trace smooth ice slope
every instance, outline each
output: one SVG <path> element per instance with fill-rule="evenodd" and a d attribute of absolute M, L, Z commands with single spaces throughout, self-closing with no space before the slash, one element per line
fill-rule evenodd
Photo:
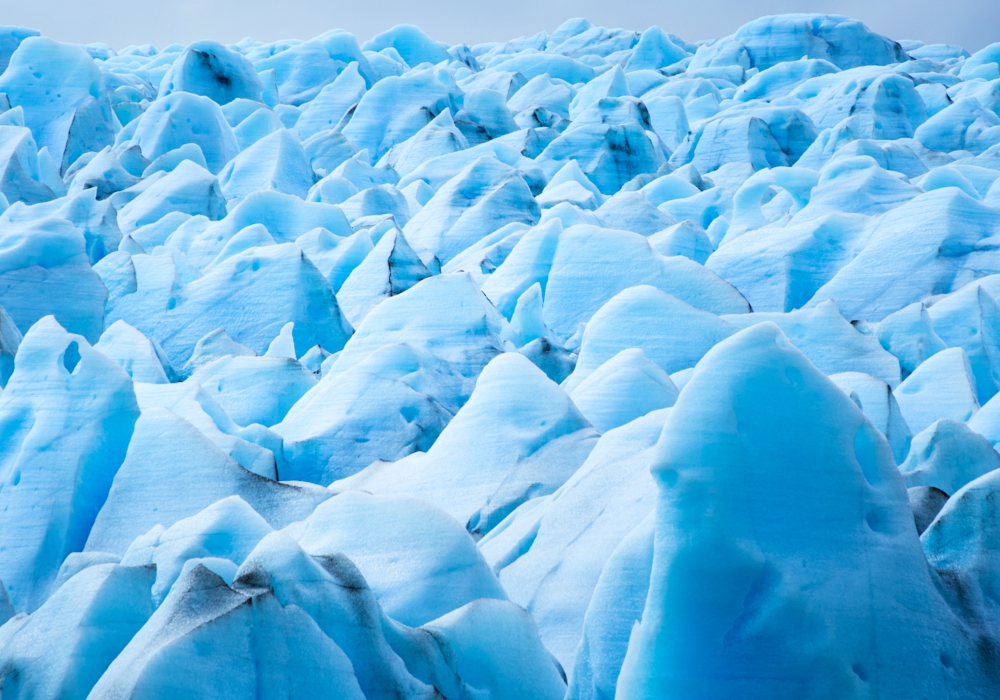
<path fill-rule="evenodd" d="M 419 626 L 480 598 L 506 599 L 506 595 L 469 535 L 459 523 L 428 503 L 406 496 L 374 496 L 355 491 L 347 491 L 321 504 L 306 520 L 288 527 L 285 532 L 294 538 L 305 551 L 314 556 L 332 555 L 339 552 L 349 557 L 359 568 L 386 613 L 405 625 Z"/>
<path fill-rule="evenodd" d="M 1000 457 L 984 437 L 974 432 L 964 424 L 941 418 L 914 438 L 907 459 L 899 466 L 908 487 L 925 486 L 936 488 L 951 496 L 968 483 L 985 474 L 1000 468 Z"/>
<path fill-rule="evenodd" d="M 22 333 L 26 333 L 40 319 L 51 314 L 69 331 L 83 335 L 89 342 L 96 342 L 104 328 L 104 307 L 108 292 L 88 263 L 84 240 L 66 219 L 52 217 L 26 224 L 4 226 L 0 231 L 0 301 Z"/>
<path fill-rule="evenodd" d="M 607 560 L 623 538 L 654 509 L 656 490 L 649 470 L 668 409 L 656 411 L 602 436 L 587 459 L 571 478 L 551 496 L 527 502 L 481 543 L 481 548 L 513 601 L 525 606 L 535 617 L 543 640 L 566 668 L 571 668 L 582 630 L 588 603 Z"/>
<path fill-rule="evenodd" d="M 626 289 L 611 299 L 594 314 L 584 331 L 578 359 L 574 372 L 563 386 L 572 393 L 578 385 L 600 366 L 629 347 L 639 347 L 646 358 L 660 366 L 666 373 L 672 373 L 694 366 L 712 346 L 735 332 L 736 328 L 710 313 L 704 312 L 653 287 L 641 285 Z"/>
<path fill-rule="evenodd" d="M 157 573 L 152 566 L 122 567 L 106 563 L 86 568 L 63 585 L 28 619 L 15 619 L 4 632 L 9 636 L 0 655 L 4 691 L 18 696 L 45 699 L 65 698 L 84 699 L 111 663 L 148 620 L 154 608 L 150 592 Z"/>
<path fill-rule="evenodd" d="M 59 43 L 45 37 L 28 37 L 18 44 L 0 78 L 0 92 L 4 92 L 11 106 L 23 108 L 24 126 L 30 127 L 40 148 L 47 148 L 49 157 L 62 173 L 82 155 L 88 152 L 98 151 L 114 142 L 115 128 L 104 76 L 96 64 L 82 47 Z"/>
<path fill-rule="evenodd" d="M 379 493 L 410 493 L 437 505 L 476 535 L 483 535 L 502 521 L 507 514 L 527 499 L 552 493 L 581 465 L 593 447 L 597 434 L 567 395 L 526 358 L 516 353 L 506 353 L 494 359 L 483 371 L 470 398 L 426 453 L 416 453 L 407 459 L 388 465 L 376 464 L 347 483 L 352 487 Z"/>
<path fill-rule="evenodd" d="M 863 697 L 872 683 L 878 692 L 900 697 L 929 692 L 946 696 L 960 689 L 974 698 L 989 692 L 984 659 L 967 643 L 959 621 L 939 593 L 925 563 L 904 489 L 886 442 L 853 402 L 808 362 L 772 324 L 750 327 L 715 347 L 702 361 L 667 419 L 653 471 L 659 489 L 654 562 L 641 628 L 633 634 L 617 689 L 617 698 L 650 698 L 677 691 L 699 697 L 837 694 L 842 697 Z M 729 427 L 735 419 L 742 426 L 738 435 Z M 957 684 L 950 668 L 963 669 Z"/>
<path fill-rule="evenodd" d="M 428 450 L 467 396 L 464 378 L 455 364 L 443 360 L 418 347 L 402 343 L 391 343 L 378 348 L 342 372 L 335 371 L 344 354 L 332 358 L 324 378 L 301 398 L 274 429 L 283 438 L 285 454 L 290 463 L 284 477 L 326 485 L 357 472 L 379 460 L 394 461 L 419 450 Z"/>
<path fill-rule="evenodd" d="M 633 626 L 640 622 L 648 590 L 648 583 L 652 567 L 655 519 L 650 515 L 631 531 L 609 557 L 595 588 L 584 619 L 584 631 L 570 677 L 567 698 L 577 700 L 613 697 L 618 676 L 627 651 Z"/>
<path fill-rule="evenodd" d="M 282 527 L 307 515 L 315 506 L 333 494 L 303 485 L 282 484 L 250 472 L 216 447 L 192 425 L 167 409 L 158 408 L 144 411 L 136 426 L 136 432 L 124 461 L 114 478 L 107 501 L 86 540 L 87 551 L 124 553 L 133 540 L 156 525 L 167 527 L 184 518 L 192 516 L 221 498 L 238 495 L 266 518 L 273 527 Z"/>
<path fill-rule="evenodd" d="M 126 454 L 139 411 L 129 376 L 113 361 L 89 346 L 84 338 L 66 332 L 52 317 L 46 317 L 32 328 L 19 347 L 14 372 L 0 397 L 0 426 L 6 438 L 0 474 L 4 487 L 0 493 L 3 529 L 8 538 L 0 554 L 0 576 L 16 608 L 29 611 L 41 606 L 64 558 L 71 553 L 82 550 Z"/>
<path fill-rule="evenodd" d="M 627 423 L 652 411 L 671 406 L 676 399 L 678 390 L 664 370 L 648 360 L 640 349 L 628 349 L 619 353 L 602 365 L 578 385 L 571 395 L 576 405 L 594 427 L 603 432 Z"/>

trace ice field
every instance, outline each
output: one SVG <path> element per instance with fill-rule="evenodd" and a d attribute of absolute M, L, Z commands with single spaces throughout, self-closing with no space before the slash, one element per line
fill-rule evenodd
<path fill-rule="evenodd" d="M 403 24 L 366 41 L 336 29 L 305 41 L 126 47 L 64 45 L 22 28 L 0 27 L 0 694 L 3 700 L 109 699 L 566 700 L 991 699 L 1000 695 L 1000 42 L 979 51 L 886 38 L 843 16 L 787 15 L 756 20 L 723 39 L 691 43 L 655 26 L 641 32 L 597 27 L 582 19 L 512 42 L 449 46 Z"/>

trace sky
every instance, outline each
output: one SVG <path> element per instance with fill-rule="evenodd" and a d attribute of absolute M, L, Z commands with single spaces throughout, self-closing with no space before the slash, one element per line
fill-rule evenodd
<path fill-rule="evenodd" d="M 31 27 L 56 40 L 83 43 L 105 42 L 115 48 L 150 43 L 161 48 L 173 42 L 187 43 L 206 38 L 229 44 L 247 36 L 262 40 L 307 39 L 331 28 L 348 29 L 362 41 L 399 23 L 416 24 L 436 40 L 469 44 L 510 39 L 553 29 L 566 19 L 581 16 L 598 25 L 641 30 L 655 24 L 690 41 L 726 36 L 758 16 L 787 12 L 818 12 L 847 15 L 863 20 L 869 27 L 894 39 L 915 39 L 930 43 L 955 43 L 973 51 L 1000 40 L 1000 0 L 688 0 L 485 0 L 357 0 L 348 3 L 343 0 L 0 0 L 0 24 Z"/>

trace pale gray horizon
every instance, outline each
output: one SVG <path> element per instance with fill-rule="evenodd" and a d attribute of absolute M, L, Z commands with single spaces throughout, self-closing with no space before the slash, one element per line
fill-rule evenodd
<path fill-rule="evenodd" d="M 442 0 L 346 2 L 342 0 L 87 0 L 3 0 L 0 24 L 30 27 L 56 40 L 78 43 L 106 43 L 117 49 L 130 45 L 153 44 L 160 48 L 175 42 L 186 44 L 205 38 L 230 44 L 247 36 L 264 41 L 311 38 L 331 28 L 342 28 L 354 33 L 361 42 L 399 23 L 416 24 L 434 39 L 454 44 L 502 41 L 552 30 L 567 18 L 584 17 L 598 25 L 639 30 L 656 25 L 689 41 L 728 36 L 745 23 L 760 16 L 788 12 L 818 12 L 847 15 L 864 21 L 869 27 L 896 40 L 914 39 L 929 43 L 958 44 L 973 52 L 1000 39 L 1000 0 L 953 0 L 949 4 L 933 0 L 770 0 L 698 0 L 689 3 L 676 0 L 555 0 L 540 4 L 526 0 L 468 3 L 460 13 L 457 4 Z"/>

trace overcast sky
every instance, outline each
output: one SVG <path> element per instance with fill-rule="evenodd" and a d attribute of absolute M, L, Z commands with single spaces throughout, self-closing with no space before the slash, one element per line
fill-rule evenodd
<path fill-rule="evenodd" d="M 348 29 L 362 41 L 398 23 L 414 23 L 434 38 L 452 43 L 504 40 L 552 29 L 569 17 L 583 16 L 599 25 L 640 30 L 655 24 L 690 41 L 729 35 L 744 23 L 759 16 L 783 12 L 821 12 L 843 14 L 859 18 L 875 30 L 896 39 L 918 39 L 927 43 L 956 43 L 973 51 L 1000 40 L 1000 0 L 689 0 L 476 0 L 462 3 L 443 0 L 179 0 L 0 0 L 0 24 L 30 26 L 55 39 L 82 43 L 103 42 L 117 48 L 132 44 L 152 43 L 159 47 L 175 42 L 188 43 L 200 39 L 214 39 L 227 44 L 249 36 L 265 41 L 309 38 L 333 27 Z"/>

